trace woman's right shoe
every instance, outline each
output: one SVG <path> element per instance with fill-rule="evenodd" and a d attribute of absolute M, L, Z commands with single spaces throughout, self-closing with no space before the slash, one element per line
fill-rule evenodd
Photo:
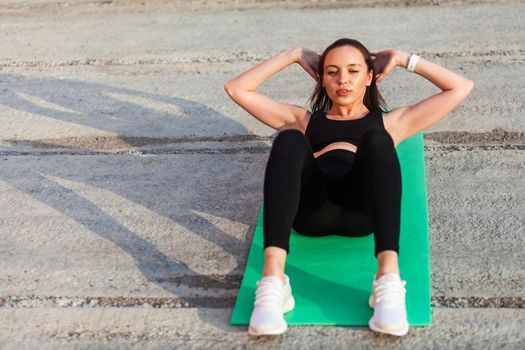
<path fill-rule="evenodd" d="M 295 302 L 292 293 L 288 275 L 284 275 L 285 280 L 284 284 L 280 277 L 276 276 L 265 276 L 260 280 L 256 282 L 256 287 L 254 307 L 250 320 L 248 331 L 249 335 L 274 335 L 284 333 L 287 329 L 287 324 L 284 318 L 284 313 L 291 311 L 295 307 Z"/>

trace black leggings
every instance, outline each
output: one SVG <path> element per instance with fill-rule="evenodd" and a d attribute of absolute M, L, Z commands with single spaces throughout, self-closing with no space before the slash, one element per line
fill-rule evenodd
<path fill-rule="evenodd" d="M 263 224 L 264 228 L 264 247 L 273 246 L 283 248 L 289 253 L 289 241 L 292 227 L 299 234 L 310 236 L 321 236 L 333 234 L 349 236 L 362 236 L 374 233 L 375 255 L 384 250 L 395 250 L 399 255 L 399 241 L 401 202 L 401 172 L 399 162 L 392 138 L 385 129 L 369 129 L 363 134 L 356 153 L 340 149 L 329 151 L 315 159 L 311 146 L 306 137 L 301 131 L 294 129 L 287 129 L 280 132 L 274 140 L 265 171 Z"/>

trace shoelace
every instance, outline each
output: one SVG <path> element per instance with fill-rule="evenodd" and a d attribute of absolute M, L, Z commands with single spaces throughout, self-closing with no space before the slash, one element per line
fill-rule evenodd
<path fill-rule="evenodd" d="M 267 282 L 256 281 L 257 286 L 255 294 L 256 294 L 255 299 L 254 306 L 260 306 L 264 305 L 269 306 L 275 306 L 282 307 L 282 298 L 283 288 L 279 288 L 274 284 Z"/>
<path fill-rule="evenodd" d="M 383 302 L 388 305 L 394 306 L 405 303 L 405 295 L 406 291 L 405 289 L 406 281 L 383 281 L 383 282 L 376 284 L 374 289 L 375 293 L 375 299 L 376 303 Z"/>

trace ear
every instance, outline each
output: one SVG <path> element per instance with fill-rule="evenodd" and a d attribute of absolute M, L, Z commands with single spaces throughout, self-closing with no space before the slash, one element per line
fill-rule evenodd
<path fill-rule="evenodd" d="M 372 82 L 374 71 L 372 70 L 371 69 L 368 73 L 368 75 L 366 83 L 367 86 L 370 86 Z"/>

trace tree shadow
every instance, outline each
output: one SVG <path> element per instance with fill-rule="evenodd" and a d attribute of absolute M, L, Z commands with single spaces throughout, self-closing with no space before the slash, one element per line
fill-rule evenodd
<path fill-rule="evenodd" d="M 184 231 L 189 241 L 179 243 L 191 247 L 193 239 L 227 254 L 217 258 L 217 262 L 232 260 L 229 274 L 236 269 L 243 273 L 258 212 L 258 196 L 233 200 L 230 221 L 249 223 L 245 241 L 233 236 L 197 213 L 201 212 L 219 217 L 224 215 L 221 205 L 239 190 L 217 183 L 217 173 L 231 171 L 231 165 L 215 159 L 209 160 L 218 170 L 210 174 L 195 164 L 195 159 L 190 156 L 176 159 L 180 173 L 168 173 L 174 168 L 158 166 L 159 170 L 169 172 L 163 177 L 163 183 L 146 185 L 136 189 L 133 175 L 119 173 L 126 170 L 121 164 L 103 164 L 106 175 L 93 160 L 72 171 L 70 165 L 79 166 L 70 159 L 60 158 L 61 166 L 38 161 L 23 165 L 21 174 L 0 173 L 0 179 L 41 203 L 54 209 L 72 219 L 77 223 L 116 245 L 135 260 L 137 267 L 147 280 L 176 295 L 180 285 L 196 287 L 186 275 L 197 276 L 200 284 L 210 288 L 232 289 L 230 281 L 200 273 L 179 254 L 179 260 L 165 253 L 149 240 L 142 237 L 103 205 L 113 200 L 121 200 L 137 208 L 145 208 L 161 221 L 165 219 L 179 226 L 178 232 Z M 0 74 L 0 104 L 18 111 L 30 113 L 33 118 L 45 117 L 113 133 L 127 146 L 142 146 L 150 142 L 141 138 L 146 135 L 152 138 L 188 137 L 189 131 L 198 130 L 199 136 L 217 136 L 217 130 L 225 130 L 232 134 L 248 133 L 245 127 L 207 106 L 185 99 L 108 86 L 101 84 L 49 77 L 32 77 L 10 74 Z M 51 148 L 79 148 L 62 143 L 58 140 L 44 143 Z M 26 142 L 22 139 L 9 141 L 0 147 L 0 151 L 7 152 L 18 142 Z M 130 154 L 127 163 L 136 162 L 147 168 L 143 157 Z M 202 319 L 228 331 L 232 331 L 230 326 Z M 28 144 L 33 147 L 44 146 L 39 140 Z M 215 259 L 208 253 L 202 253 L 202 259 Z M 234 208 L 239 204 L 241 211 Z M 238 175 L 247 171 L 239 170 Z"/>
<path fill-rule="evenodd" d="M 141 137 L 148 135 L 155 137 L 178 137 L 197 136 L 194 131 L 198 131 L 198 136 L 217 136 L 217 130 L 225 130 L 232 134 L 247 133 L 245 127 L 211 108 L 200 103 L 172 96 L 166 96 L 128 89 L 119 88 L 101 84 L 49 77 L 32 77 L 10 74 L 0 74 L 0 104 L 17 110 L 114 133 L 128 141 L 132 141 L 134 136 Z"/>

